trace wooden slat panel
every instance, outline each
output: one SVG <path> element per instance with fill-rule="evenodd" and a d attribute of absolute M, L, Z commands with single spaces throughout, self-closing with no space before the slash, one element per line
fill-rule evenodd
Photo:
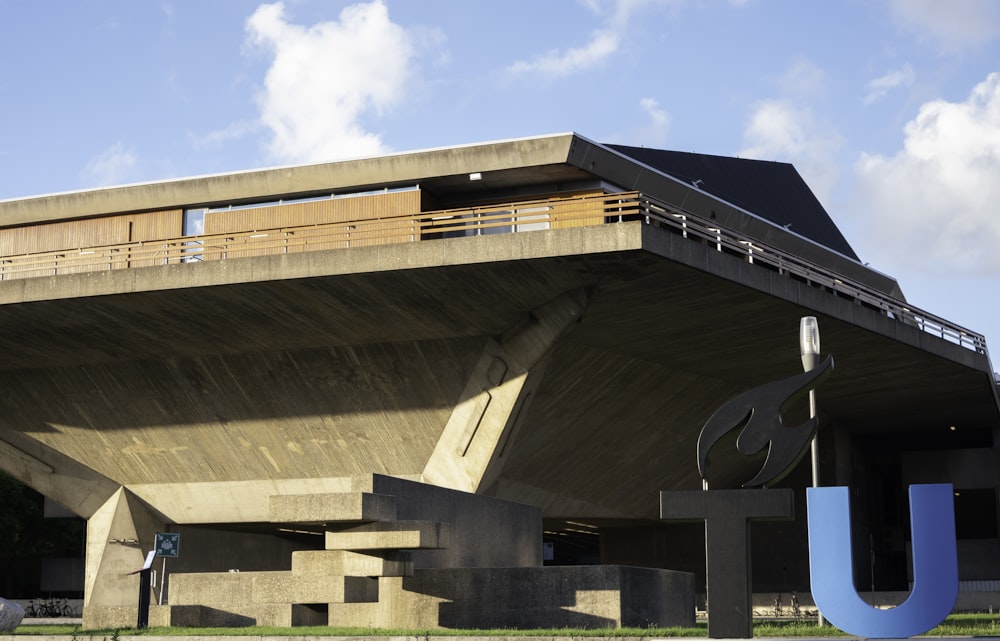
<path fill-rule="evenodd" d="M 396 220 L 365 222 L 355 225 L 354 236 L 351 246 L 369 246 L 411 242 L 419 239 L 419 232 L 414 220 Z"/>
<path fill-rule="evenodd" d="M 420 192 L 415 190 L 349 198 L 342 198 L 225 211 L 211 212 L 205 215 L 205 234 L 218 234 L 259 229 L 275 229 L 328 223 L 369 220 L 383 217 L 418 213 L 420 209 Z"/>
<path fill-rule="evenodd" d="M 115 216 L 24 227 L 3 229 L 0 232 L 0 253 L 6 256 L 67 249 L 74 249 L 126 242 L 128 230 L 126 216 Z"/>
<path fill-rule="evenodd" d="M 178 238 L 183 234 L 183 209 L 135 214 L 130 216 L 131 231 L 129 240 L 142 242 Z M 131 256 L 127 256 L 116 266 L 119 268 L 152 266 L 179 262 L 177 256 L 168 260 L 164 258 L 146 258 L 132 261 Z"/>
<path fill-rule="evenodd" d="M 22 278 L 58 274 L 74 273 L 158 264 L 158 262 L 146 260 L 130 264 L 125 256 L 109 255 L 107 261 L 97 260 L 87 252 L 87 248 L 121 244 L 152 239 L 163 239 L 181 236 L 183 211 L 175 210 L 129 214 L 14 228 L 0 229 L 0 256 L 10 256 L 66 250 L 54 258 L 51 268 L 18 272 L 4 277 Z"/>
<path fill-rule="evenodd" d="M 386 216 L 396 216 L 420 213 L 420 190 L 413 190 L 252 208 L 208 213 L 205 217 L 204 235 L 257 230 L 266 230 L 341 222 L 357 222 L 371 220 Z M 410 238 L 382 235 L 369 228 L 367 232 L 352 240 L 350 230 L 345 230 L 344 237 L 331 238 L 325 241 L 291 245 L 286 248 L 277 243 L 264 247 L 243 250 L 237 249 L 225 253 L 226 258 L 241 257 L 340 248 L 351 246 L 404 242 Z M 329 230 L 313 233 L 306 229 L 294 231 L 297 239 L 307 239 L 311 236 L 329 235 Z M 206 252 L 203 260 L 216 260 L 222 257 L 221 252 Z M 370 236 L 379 236 L 376 240 Z"/>
<path fill-rule="evenodd" d="M 81 261 L 80 248 L 127 242 L 128 226 L 124 216 L 98 218 L 0 230 L 0 251 L 5 256 L 62 250 L 66 252 L 55 257 L 50 268 L 20 272 L 14 277 L 21 278 L 88 271 L 96 269 L 85 261 Z"/>
<path fill-rule="evenodd" d="M 329 228 L 313 229 L 306 228 L 288 232 L 291 240 L 298 241 L 288 245 L 287 253 L 295 253 L 320 249 L 336 249 L 350 247 L 349 236 L 345 233 L 344 238 L 336 237 L 331 239 L 331 232 Z"/>
<path fill-rule="evenodd" d="M 605 216 L 605 200 L 600 197 L 581 201 L 575 200 L 553 201 L 551 215 L 553 220 L 551 228 L 559 228 L 578 227 L 603 224 Z M 594 192 L 593 196 L 603 196 L 603 192 Z"/>
<path fill-rule="evenodd" d="M 128 217 L 132 225 L 132 241 L 158 240 L 176 238 L 182 236 L 183 212 L 182 208 L 173 210 L 133 214 Z"/>

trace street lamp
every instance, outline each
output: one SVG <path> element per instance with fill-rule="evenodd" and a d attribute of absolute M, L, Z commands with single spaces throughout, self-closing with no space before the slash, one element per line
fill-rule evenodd
<path fill-rule="evenodd" d="M 800 344 L 802 360 L 805 371 L 809 371 L 813 369 L 817 358 L 820 353 L 820 339 L 818 323 L 817 319 L 812 316 L 801 317 L 800 324 Z"/>
<path fill-rule="evenodd" d="M 815 367 L 820 351 L 820 340 L 818 322 L 816 318 L 812 316 L 801 317 L 799 331 L 801 359 L 805 371 L 811 371 Z M 818 431 L 814 436 L 811 445 L 812 483 L 813 487 L 819 487 Z M 816 410 L 815 389 L 809 389 L 809 403 L 810 419 L 815 418 Z"/>
<path fill-rule="evenodd" d="M 815 367 L 820 351 L 820 340 L 818 322 L 814 316 L 807 316 L 800 319 L 800 333 L 799 331 L 801 360 L 805 371 L 811 371 Z M 818 426 L 811 443 L 812 486 L 819 487 Z M 810 419 L 814 419 L 816 415 L 816 405 L 815 388 L 809 390 L 809 411 Z M 820 627 L 824 624 L 824 617 L 817 609 L 818 614 L 817 622 Z"/>

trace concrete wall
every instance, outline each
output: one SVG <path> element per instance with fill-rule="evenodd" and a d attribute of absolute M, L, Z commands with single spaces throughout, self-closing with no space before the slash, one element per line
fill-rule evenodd
<path fill-rule="evenodd" d="M 416 568 L 470 567 L 529 567 L 542 565 L 542 533 L 541 510 L 534 507 L 381 475 L 372 475 L 372 489 L 374 493 L 395 496 L 397 520 L 427 520 L 450 524 L 450 539 L 448 548 L 440 550 L 416 550 L 411 553 Z"/>
<path fill-rule="evenodd" d="M 449 569 L 418 570 L 412 577 L 379 579 L 379 602 L 335 604 L 330 605 L 330 624 L 398 628 L 457 628 L 474 629 L 503 628 L 601 628 L 694 626 L 694 578 L 688 573 L 619 566 L 566 566 L 537 568 Z"/>
<path fill-rule="evenodd" d="M 328 596 L 342 602 L 328 604 L 328 618 L 321 621 L 322 605 L 277 603 L 281 598 L 294 597 L 293 592 L 320 588 L 319 584 L 307 586 L 275 573 L 233 573 L 217 584 L 219 602 L 211 605 L 174 605 L 151 610 L 150 625 L 169 625 L 241 627 L 255 625 L 288 626 L 326 624 L 341 627 L 423 629 L 553 628 L 690 627 L 695 624 L 694 579 L 690 573 L 619 566 L 568 566 L 523 568 L 457 568 L 417 570 L 411 577 L 383 577 L 378 580 L 377 597 L 372 593 L 371 579 L 364 586 L 357 580 L 329 580 Z"/>

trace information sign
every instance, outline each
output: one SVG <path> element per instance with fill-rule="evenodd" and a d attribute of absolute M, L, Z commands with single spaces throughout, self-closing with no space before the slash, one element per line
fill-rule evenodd
<path fill-rule="evenodd" d="M 179 545 L 180 533 L 156 533 L 155 538 L 155 550 L 156 556 L 161 557 L 177 558 L 179 555 Z"/>

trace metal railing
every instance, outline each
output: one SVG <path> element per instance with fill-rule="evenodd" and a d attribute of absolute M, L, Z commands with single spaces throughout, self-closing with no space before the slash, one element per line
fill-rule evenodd
<path fill-rule="evenodd" d="M 903 323 L 963 347 L 987 355 L 985 337 L 906 303 L 809 261 L 724 228 L 711 221 L 634 192 L 503 203 L 491 206 L 424 212 L 362 220 L 192 236 L 0 257 L 0 280 L 227 259 L 340 248 L 405 243 L 432 239 L 487 235 L 638 220 L 670 231 L 720 252 L 732 254 L 762 268 L 769 269 L 870 308 Z"/>
<path fill-rule="evenodd" d="M 639 203 L 634 193 L 627 197 L 602 195 L 518 202 L 481 207 L 434 211 L 341 222 L 201 235 L 148 241 L 142 241 L 0 257 L 0 280 L 82 272 L 215 260 L 237 257 L 270 255 L 315 250 L 413 242 L 426 239 L 487 235 L 564 226 L 603 224 L 608 217 L 639 213 Z"/>
<path fill-rule="evenodd" d="M 767 267 L 868 307 L 900 322 L 917 327 L 923 331 L 971 350 L 988 355 L 985 337 L 940 317 L 915 307 L 845 276 L 837 274 L 810 261 L 721 228 L 714 222 L 680 211 L 647 198 L 640 196 L 643 201 L 642 208 L 647 216 L 647 222 L 669 227 L 687 238 L 695 239 L 715 247 L 717 251 L 739 255 L 751 263 Z"/>

